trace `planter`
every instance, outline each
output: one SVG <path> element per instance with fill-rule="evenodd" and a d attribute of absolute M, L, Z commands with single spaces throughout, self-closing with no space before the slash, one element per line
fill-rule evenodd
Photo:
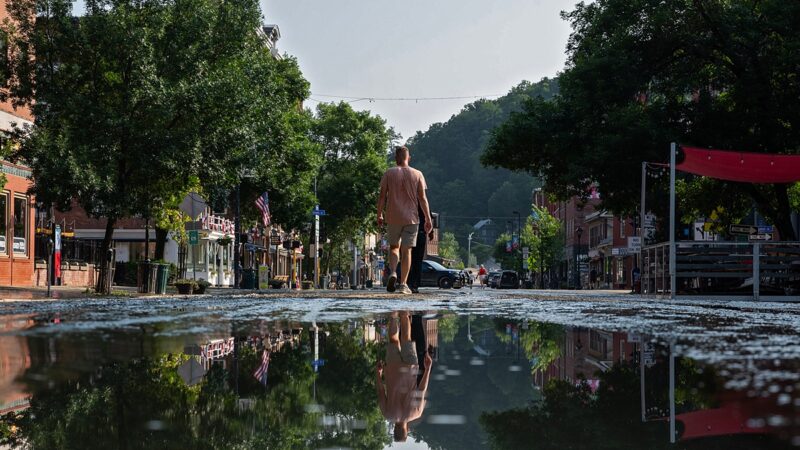
<path fill-rule="evenodd" d="M 313 289 L 313 281 L 302 281 L 301 284 L 303 290 L 308 290 Z"/>
<path fill-rule="evenodd" d="M 210 285 L 210 283 L 205 280 L 202 279 L 198 280 L 193 289 L 193 293 L 196 294 L 204 294 L 206 290 Z"/>
<path fill-rule="evenodd" d="M 192 294 L 194 286 L 191 284 L 176 284 L 175 286 L 178 291 L 179 294 L 185 295 Z"/>

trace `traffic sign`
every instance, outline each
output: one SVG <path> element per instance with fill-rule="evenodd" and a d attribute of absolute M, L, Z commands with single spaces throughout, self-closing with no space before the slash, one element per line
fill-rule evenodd
<path fill-rule="evenodd" d="M 325 216 L 326 214 L 326 210 L 316 209 L 312 211 L 312 214 L 316 216 Z"/>
<path fill-rule="evenodd" d="M 641 251 L 642 239 L 641 237 L 637 236 L 632 236 L 628 237 L 628 243 L 627 250 L 630 252 L 637 253 Z"/>
<path fill-rule="evenodd" d="M 198 245 L 199 243 L 199 234 L 197 230 L 189 230 L 188 233 L 188 241 L 189 245 Z"/>
<path fill-rule="evenodd" d="M 749 235 L 749 240 L 771 240 L 772 238 L 772 234 L 766 233 L 762 233 L 764 234 L 755 234 Z"/>
<path fill-rule="evenodd" d="M 729 230 L 731 234 L 744 235 L 751 235 L 758 234 L 758 227 L 754 226 L 746 225 L 730 225 Z"/>

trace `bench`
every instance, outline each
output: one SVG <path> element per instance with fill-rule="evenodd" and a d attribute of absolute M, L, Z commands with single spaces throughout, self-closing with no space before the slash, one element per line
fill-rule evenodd
<path fill-rule="evenodd" d="M 270 286 L 279 289 L 288 286 L 289 276 L 287 275 L 278 275 L 271 278 L 269 282 Z"/>

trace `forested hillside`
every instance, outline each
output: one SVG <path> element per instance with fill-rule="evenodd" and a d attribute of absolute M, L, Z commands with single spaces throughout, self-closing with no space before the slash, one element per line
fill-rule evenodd
<path fill-rule="evenodd" d="M 411 165 L 423 171 L 426 177 L 432 210 L 441 214 L 442 224 L 445 230 L 454 232 L 462 248 L 466 250 L 467 236 L 472 226 L 482 218 L 502 218 L 495 221 L 501 226 L 505 226 L 506 218 L 512 216 L 512 211 L 520 211 L 523 215 L 530 210 L 531 190 L 538 185 L 534 178 L 526 174 L 485 167 L 480 163 L 480 158 L 490 137 L 492 129 L 504 122 L 512 111 L 519 111 L 525 98 L 540 96 L 548 100 L 558 92 L 558 80 L 545 78 L 536 83 L 524 81 L 510 90 L 508 94 L 495 100 L 480 100 L 465 106 L 461 111 L 446 122 L 433 124 L 426 132 L 419 132 L 408 140 L 407 145 L 411 150 L 412 158 Z"/>

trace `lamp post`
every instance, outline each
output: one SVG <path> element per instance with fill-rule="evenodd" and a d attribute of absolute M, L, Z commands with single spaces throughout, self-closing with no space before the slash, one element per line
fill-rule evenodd
<path fill-rule="evenodd" d="M 467 267 L 471 267 L 471 243 L 474 232 L 471 232 L 468 236 L 468 250 Z"/>
<path fill-rule="evenodd" d="M 518 252 L 519 250 L 521 264 L 520 269 L 520 279 L 523 271 L 524 273 L 524 264 L 522 250 L 521 227 L 521 216 L 519 211 L 512 211 L 512 214 L 515 214 L 517 217 L 518 233 Z"/>

